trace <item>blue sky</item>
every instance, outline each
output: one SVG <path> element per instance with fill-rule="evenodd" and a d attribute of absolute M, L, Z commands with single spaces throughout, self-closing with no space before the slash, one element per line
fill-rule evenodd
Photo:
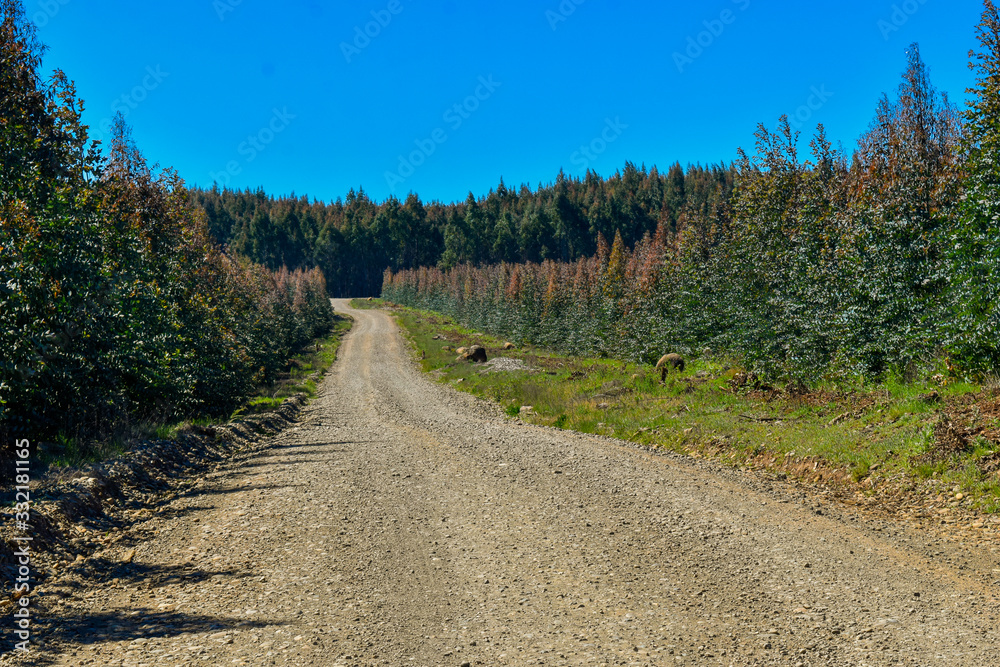
<path fill-rule="evenodd" d="M 337 3 L 314 0 L 178 0 L 168 3 L 73 0 L 25 0 L 48 49 L 44 69 L 61 68 L 76 82 L 95 135 L 118 109 L 125 109 L 139 147 L 151 162 L 176 168 L 189 184 L 208 186 L 214 180 L 239 188 L 263 186 L 270 194 L 306 194 L 329 202 L 360 186 L 377 200 L 414 191 L 426 200 L 452 201 L 486 193 L 503 178 L 508 185 L 550 183 L 561 169 L 580 177 L 588 166 L 606 177 L 628 161 L 647 165 L 731 161 L 740 145 L 749 150 L 758 121 L 774 127 L 780 114 L 800 115 L 804 144 L 818 121 L 849 150 L 871 120 L 879 95 L 897 88 L 908 43 L 918 41 L 935 85 L 961 103 L 973 78 L 966 65 L 982 3 L 971 0 L 784 2 L 760 0 L 713 0 L 706 2 L 631 2 L 624 0 L 461 2 L 457 0 L 355 0 Z"/>

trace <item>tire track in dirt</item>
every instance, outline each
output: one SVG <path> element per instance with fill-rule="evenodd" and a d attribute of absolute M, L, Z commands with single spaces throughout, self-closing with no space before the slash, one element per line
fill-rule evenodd
<path fill-rule="evenodd" d="M 416 369 L 393 321 L 381 311 L 351 311 L 344 300 L 334 302 L 357 320 L 319 397 L 303 411 L 301 424 L 277 436 L 265 454 L 218 468 L 190 493 L 165 506 L 147 523 L 133 563 L 116 562 L 114 553 L 47 588 L 48 613 L 60 621 L 39 638 L 45 649 L 34 664 L 87 665 L 716 665 L 1000 665 L 997 593 L 987 574 L 997 554 L 931 545 L 928 537 L 900 528 L 877 529 L 831 506 L 821 510 L 786 502 L 748 477 L 701 462 L 658 455 L 613 440 L 511 423 L 494 407 L 431 382 Z"/>

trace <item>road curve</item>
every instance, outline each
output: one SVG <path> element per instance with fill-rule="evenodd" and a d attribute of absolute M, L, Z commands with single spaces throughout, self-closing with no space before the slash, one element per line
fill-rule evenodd
<path fill-rule="evenodd" d="M 892 525 L 870 523 L 832 507 L 762 486 L 750 477 L 679 457 L 655 455 L 618 441 L 517 424 L 505 419 L 495 408 L 427 379 L 416 367 L 395 323 L 381 311 L 355 311 L 339 299 L 334 305 L 357 320 L 319 397 L 307 407 L 298 426 L 280 434 L 263 454 L 222 467 L 152 520 L 134 560 L 150 574 L 147 583 L 116 582 L 79 596 L 78 606 L 96 618 L 93 632 L 65 639 L 51 662 L 70 665 L 554 665 L 999 665 L 1000 647 L 995 553 L 964 552 Z"/>

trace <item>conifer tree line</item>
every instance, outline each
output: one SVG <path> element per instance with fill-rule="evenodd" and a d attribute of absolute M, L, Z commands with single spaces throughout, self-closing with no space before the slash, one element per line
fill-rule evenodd
<path fill-rule="evenodd" d="M 256 192 L 212 189 L 191 191 L 193 201 L 205 211 L 213 238 L 233 252 L 269 267 L 320 267 L 334 296 L 377 296 L 381 290 L 384 269 L 395 271 L 434 265 L 446 270 L 461 264 L 482 265 L 547 261 L 573 261 L 596 254 L 599 234 L 611 239 L 619 232 L 630 247 L 662 225 L 673 231 L 691 225 L 702 227 L 722 222 L 735 179 L 734 166 L 718 165 L 671 166 L 666 173 L 626 163 L 624 169 L 605 180 L 592 171 L 581 179 L 560 174 L 550 186 L 509 188 L 501 181 L 497 188 L 478 198 L 470 193 L 464 202 L 446 205 L 439 202 L 424 203 L 415 193 L 401 201 L 393 197 L 376 204 L 362 189 L 328 205 L 305 197 L 271 197 L 259 188 Z"/>
<path fill-rule="evenodd" d="M 226 415 L 248 394 L 282 370 L 290 353 L 331 328 L 333 315 L 322 273 L 318 269 L 272 270 L 222 251 L 212 239 L 203 212 L 194 205 L 181 179 L 170 169 L 155 174 L 138 151 L 122 118 L 118 117 L 110 144 L 103 152 L 89 139 L 74 86 L 61 71 L 45 80 L 39 70 L 43 50 L 19 0 L 0 0 L 0 352 L 0 436 L 11 437 L 81 442 L 120 433 L 123 425 L 205 414 Z"/>
<path fill-rule="evenodd" d="M 850 155 L 833 147 L 821 125 L 806 143 L 783 116 L 775 130 L 759 125 L 753 153 L 739 152 L 731 195 L 719 203 L 715 214 L 673 225 L 663 224 L 634 244 L 635 226 L 597 228 L 596 254 L 569 262 L 557 257 L 486 265 L 464 264 L 386 271 L 382 295 L 394 301 L 451 314 L 469 326 L 577 353 L 600 354 L 650 362 L 669 350 L 698 355 L 705 348 L 735 355 L 762 378 L 811 382 L 832 378 L 869 379 L 936 368 L 962 374 L 995 374 L 1000 367 L 1000 22 L 993 2 L 986 2 L 977 33 L 980 49 L 970 56 L 976 79 L 969 106 L 961 111 L 933 86 L 916 43 L 907 48 L 905 70 L 896 92 L 879 100 L 873 120 Z"/>

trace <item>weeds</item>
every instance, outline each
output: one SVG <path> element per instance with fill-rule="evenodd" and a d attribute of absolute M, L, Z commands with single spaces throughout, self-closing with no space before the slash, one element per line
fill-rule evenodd
<path fill-rule="evenodd" d="M 874 386 L 838 386 L 832 383 L 810 392 L 789 392 L 735 382 L 741 370 L 733 360 L 715 356 L 690 359 L 684 372 L 671 372 L 663 384 L 652 366 L 607 359 L 563 356 L 528 346 L 504 352 L 502 339 L 461 327 L 442 315 L 395 306 L 393 311 L 416 350 L 422 367 L 465 391 L 505 405 L 505 414 L 541 425 L 623 438 L 687 454 L 717 458 L 737 467 L 769 468 L 813 482 L 873 487 L 878 481 L 901 476 L 914 481 L 958 486 L 974 497 L 981 511 L 1000 510 L 1000 481 L 995 474 L 985 477 L 975 461 L 1000 449 L 994 438 L 973 438 L 966 450 L 940 462 L 921 459 L 936 446 L 935 425 L 946 411 L 975 400 L 983 388 L 972 384 L 906 383 L 896 379 Z M 455 360 L 454 348 L 475 343 L 485 347 L 490 357 L 510 355 L 541 371 L 483 372 L 477 365 Z M 966 412 L 976 417 L 981 414 L 976 406 Z M 994 423 L 982 416 L 982 424 Z"/>

